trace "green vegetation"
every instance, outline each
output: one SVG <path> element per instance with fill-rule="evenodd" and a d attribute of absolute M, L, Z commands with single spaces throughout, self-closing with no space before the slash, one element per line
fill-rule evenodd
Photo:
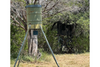
<path fill-rule="evenodd" d="M 76 14 L 75 15 L 70 13 L 61 14 L 57 14 L 54 18 L 53 16 L 53 19 L 49 19 L 49 18 L 45 20 L 50 21 L 51 22 L 46 23 L 45 21 L 42 23 L 46 24 L 45 23 L 47 24 L 42 26 L 44 27 L 43 28 L 45 32 L 51 47 L 52 47 L 53 51 L 55 52 L 59 52 L 59 49 L 61 46 L 62 45 L 58 43 L 57 30 L 55 29 L 51 31 L 51 27 L 52 27 L 54 21 L 52 20 L 56 20 L 58 16 L 61 16 L 60 19 L 64 18 L 65 19 L 61 21 L 64 22 L 64 20 L 68 19 L 69 21 L 70 19 L 71 24 L 75 23 L 76 22 L 78 24 L 76 28 L 75 27 L 75 31 L 74 38 L 71 40 L 73 40 L 72 44 L 75 49 L 74 48 L 75 52 L 81 53 L 85 52 L 89 52 L 89 23 L 90 25 L 89 20 L 89 12 L 87 11 L 85 12 L 83 14 L 83 12 Z M 38 47 L 43 48 L 44 48 L 45 51 L 49 51 L 49 48 L 45 48 L 49 46 L 45 45 L 47 44 L 45 40 L 43 35 L 42 34 L 38 34 L 42 36 L 39 38 L 39 42 L 40 46 Z M 65 15 L 69 15 L 69 19 L 66 17 L 65 16 Z M 65 36 L 64 36 L 65 38 L 67 37 Z"/>
<path fill-rule="evenodd" d="M 80 10 L 80 11 L 75 13 L 73 12 L 67 11 L 69 12 L 65 11 L 60 13 L 58 13 L 55 15 L 48 15 L 42 14 L 46 16 L 47 17 L 44 17 L 42 22 L 43 24 L 43 29 L 46 35 L 51 47 L 55 54 L 56 53 L 61 53 L 60 50 L 61 44 L 58 42 L 57 29 L 51 30 L 53 23 L 60 20 L 62 23 L 66 23 L 67 20 L 72 24 L 76 23 L 77 25 L 74 31 L 76 32 L 72 35 L 75 36 L 71 39 L 73 40 L 71 43 L 75 54 L 76 53 L 80 53 L 89 52 L 89 33 L 90 29 L 89 27 L 90 23 L 88 22 L 90 22 L 89 17 L 89 4 L 88 0 L 83 0 L 86 2 L 82 3 L 76 3 L 74 4 L 81 8 L 85 10 Z M 14 64 L 15 60 L 17 56 L 22 43 L 24 39 L 25 34 L 25 30 L 22 29 L 22 28 L 15 25 L 11 24 L 11 38 L 10 43 L 11 43 L 10 45 L 11 49 L 10 47 L 11 53 L 11 64 Z M 51 61 L 51 58 L 48 58 L 52 55 L 50 55 L 50 51 L 45 40 L 43 35 L 41 31 L 39 29 L 38 42 L 38 47 L 40 51 L 40 52 L 42 55 L 40 59 L 35 61 L 38 61 L 36 62 L 40 62 L 47 61 L 45 62 Z M 21 60 L 24 61 L 34 62 L 35 60 L 35 57 L 33 56 L 28 56 L 28 42 L 26 39 L 24 50 L 22 52 L 21 56 Z M 66 4 L 64 5 L 71 6 L 73 5 L 73 3 L 71 0 L 69 4 Z M 25 7 L 25 1 L 23 0 L 18 0 L 19 2 L 23 2 L 24 4 Z M 11 22 L 15 24 L 17 23 L 15 22 L 14 22 L 11 18 Z M 64 36 L 65 42 L 67 37 L 68 36 Z M 19 21 L 19 18 L 15 19 Z M 20 24 L 23 26 L 24 26 L 21 22 Z M 23 4 L 22 5 L 23 7 Z"/>
<path fill-rule="evenodd" d="M 41 58 L 37 60 L 36 58 L 38 58 L 33 56 L 28 56 L 28 54 L 24 55 L 21 54 L 19 58 L 21 61 L 26 62 L 44 62 L 44 61 L 48 62 L 52 60 L 49 58 L 51 55 L 47 53 L 48 52 L 41 50 L 43 49 L 39 49 L 42 54 Z M 12 57 L 11 58 L 11 64 L 14 64 L 16 59 Z"/>
<path fill-rule="evenodd" d="M 11 47 L 10 45 L 11 49 L 10 47 L 11 51 L 11 57 L 12 57 L 16 58 L 18 54 L 18 52 L 21 46 L 21 44 L 24 38 L 25 32 L 26 31 L 22 30 L 19 26 L 19 28 L 13 25 L 11 25 L 11 41 L 10 39 L 11 43 Z"/>

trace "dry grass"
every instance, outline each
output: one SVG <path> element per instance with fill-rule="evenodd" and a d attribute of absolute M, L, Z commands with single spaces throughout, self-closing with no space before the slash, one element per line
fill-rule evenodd
<path fill-rule="evenodd" d="M 56 58 L 58 62 L 60 67 L 90 67 L 90 63 L 89 65 L 90 58 L 89 53 L 85 53 L 83 54 L 61 54 L 55 55 Z M 50 55 L 48 58 L 52 60 L 48 61 L 40 61 L 39 63 L 39 61 L 35 63 L 36 62 L 29 63 L 31 62 L 27 62 L 23 63 L 21 62 L 19 66 L 20 67 L 57 67 L 57 66 L 52 56 Z M 13 63 L 11 63 L 11 67 L 13 67 Z"/>

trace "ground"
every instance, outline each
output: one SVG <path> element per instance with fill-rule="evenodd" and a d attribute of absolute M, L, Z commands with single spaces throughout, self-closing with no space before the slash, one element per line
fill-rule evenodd
<path fill-rule="evenodd" d="M 90 67 L 90 57 L 89 53 L 83 53 L 81 54 L 56 54 L 55 56 L 60 67 Z M 20 67 L 57 67 L 57 66 L 51 54 L 50 56 L 49 54 L 48 58 L 51 59 L 47 61 L 43 61 L 31 62 L 23 62 L 25 63 L 21 62 L 19 66 Z M 11 63 L 11 67 L 13 67 L 14 63 Z"/>

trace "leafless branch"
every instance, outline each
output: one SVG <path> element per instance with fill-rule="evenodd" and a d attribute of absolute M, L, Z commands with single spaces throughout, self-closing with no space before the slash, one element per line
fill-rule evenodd
<path fill-rule="evenodd" d="M 60 11 L 59 11 L 54 14 L 53 14 L 49 16 L 53 16 L 57 14 L 67 10 L 68 9 L 64 9 Z"/>
<path fill-rule="evenodd" d="M 19 25 L 16 26 L 20 25 L 19 26 L 25 30 L 25 29 L 15 18 L 11 15 L 10 17 Z M 12 22 L 12 24 L 13 24 L 13 23 Z"/>
<path fill-rule="evenodd" d="M 39 0 L 35 0 L 34 3 L 35 4 L 37 3 L 35 2 Z"/>
<path fill-rule="evenodd" d="M 22 12 L 23 20 L 24 18 L 25 22 L 27 22 L 26 15 L 25 16 L 24 13 L 24 9 Z M 25 13 L 26 14 L 26 10 Z"/>
<path fill-rule="evenodd" d="M 17 15 L 17 13 L 15 11 L 11 10 L 14 14 L 16 14 L 20 21 L 22 21 L 23 24 L 26 30 L 27 30 L 27 25 L 21 17 Z"/>
<path fill-rule="evenodd" d="M 45 11 L 47 7 L 52 1 L 48 2 L 44 8 L 44 11 L 41 12 L 45 12 Z"/>
<path fill-rule="evenodd" d="M 51 8 L 46 10 L 47 12 L 53 9 L 59 2 L 58 0 Z"/>
<path fill-rule="evenodd" d="M 19 27 L 20 27 L 25 30 L 25 28 L 24 27 L 14 23 L 11 23 L 11 24 L 16 26 Z"/>

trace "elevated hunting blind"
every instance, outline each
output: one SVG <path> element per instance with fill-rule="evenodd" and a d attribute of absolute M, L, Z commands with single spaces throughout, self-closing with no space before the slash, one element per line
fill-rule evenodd
<path fill-rule="evenodd" d="M 30 25 L 31 25 L 30 29 L 39 29 L 41 24 L 42 27 L 42 12 L 41 5 L 28 5 L 26 6 L 27 18 L 27 26 Z"/>

